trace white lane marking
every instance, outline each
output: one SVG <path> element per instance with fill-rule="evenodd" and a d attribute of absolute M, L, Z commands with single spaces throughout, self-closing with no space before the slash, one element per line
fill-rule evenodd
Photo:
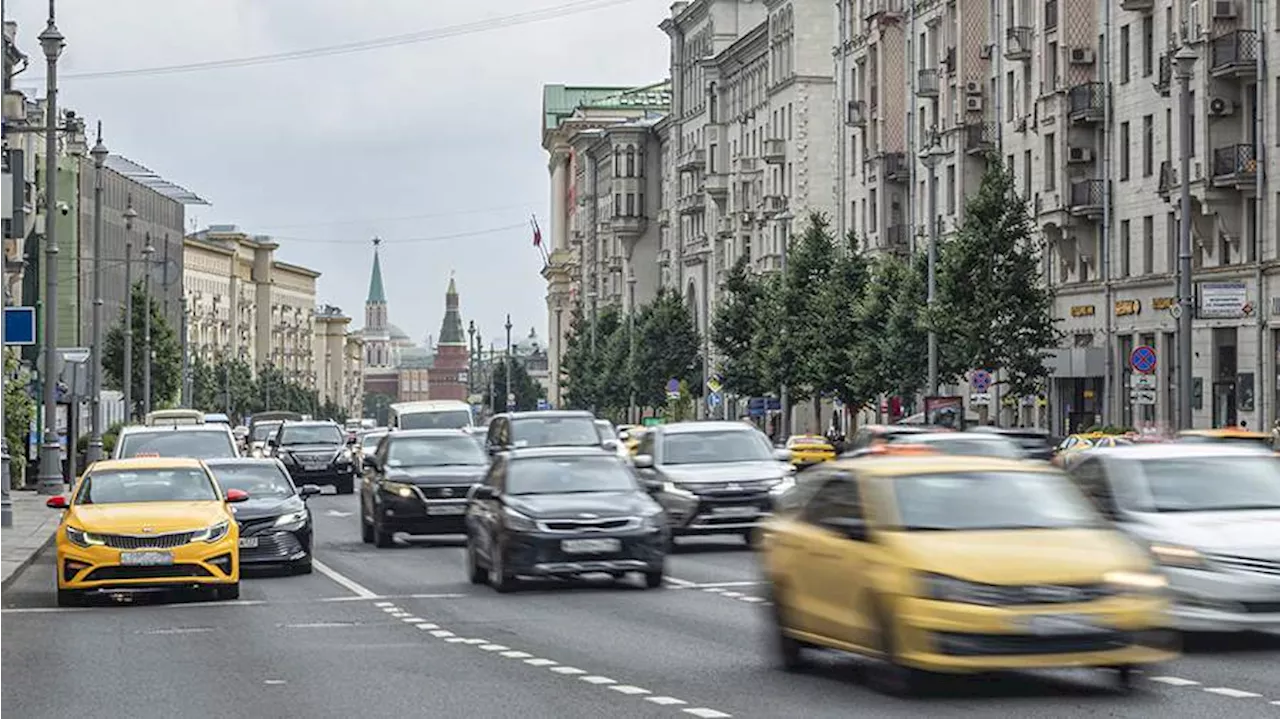
<path fill-rule="evenodd" d="M 1279 706 L 1280 706 L 1280 701 L 1273 701 L 1269 703 L 1272 705 Z"/>
<path fill-rule="evenodd" d="M 617 684 L 616 680 L 606 677 L 593 675 L 592 675 L 578 677 L 583 681 L 593 684 L 600 685 L 608 685 Z"/>
<path fill-rule="evenodd" d="M 724 719 L 733 715 L 707 708 L 691 708 L 682 710 L 685 713 L 699 717 L 702 719 Z"/>
<path fill-rule="evenodd" d="M 418 617 L 414 616 L 410 616 L 406 617 L 402 617 L 401 621 L 405 623 L 410 623 L 415 624 L 423 622 L 424 620 Z"/>
<path fill-rule="evenodd" d="M 525 663 L 537 667 L 554 666 L 558 664 L 556 661 L 543 658 L 531 658 L 525 660 Z"/>
<path fill-rule="evenodd" d="M 1261 696 L 1260 694 L 1224 687 L 1218 687 L 1214 688 L 1205 688 L 1203 691 L 1233 698 L 1255 698 Z"/>
<path fill-rule="evenodd" d="M 512 650 L 501 652 L 501 656 L 513 659 L 525 659 L 533 656 L 529 653 L 517 650 Z"/>
<path fill-rule="evenodd" d="M 668 576 L 663 579 L 668 583 L 678 587 L 687 587 L 696 586 L 696 583 L 688 580 L 680 579 Z"/>
<path fill-rule="evenodd" d="M 312 622 L 308 623 L 285 624 L 279 626 L 286 628 L 341 628 L 358 626 L 356 622 Z"/>
<path fill-rule="evenodd" d="M 449 599 L 464 598 L 468 596 L 468 595 L 461 593 L 427 593 L 423 594 L 414 594 L 404 595 L 404 598 L 419 599 Z"/>
<path fill-rule="evenodd" d="M 313 558 L 312 562 L 314 568 L 348 590 L 357 596 L 368 599 L 378 598 L 378 595 L 355 581 L 343 575 L 322 562 Z"/>
<path fill-rule="evenodd" d="M 472 645 L 481 645 L 490 643 L 488 640 L 479 638 L 468 638 L 463 640 L 465 644 Z"/>
<path fill-rule="evenodd" d="M 765 583 L 763 581 L 755 580 L 749 581 L 737 581 L 715 582 L 702 583 L 694 585 L 699 588 L 720 588 L 743 587 L 758 586 Z"/>
<path fill-rule="evenodd" d="M 283 685 L 287 683 L 286 680 L 276 679 L 266 679 L 263 683 L 267 685 Z"/>
<path fill-rule="evenodd" d="M 1201 684 L 1196 681 L 1176 677 L 1164 676 L 1158 677 L 1150 677 L 1151 681 L 1165 684 L 1173 686 L 1193 686 Z"/>
<path fill-rule="evenodd" d="M 653 697 L 646 697 L 645 700 L 659 705 L 665 706 L 682 705 L 688 703 L 683 700 L 668 696 L 655 696 Z"/>
<path fill-rule="evenodd" d="M 277 606 L 310 603 L 343 603 L 390 599 L 461 599 L 469 596 L 461 593 L 439 593 L 433 594 L 384 595 L 323 597 L 307 599 L 269 600 L 239 600 L 215 602 L 183 602 L 168 604 L 157 604 L 148 606 L 148 611 L 206 609 L 215 609 L 231 607 Z M 0 609 L 0 614 L 48 614 L 100 612 L 113 608 L 109 606 L 101 607 L 20 607 Z M 374 606 L 385 609 L 390 602 L 375 602 Z"/>
<path fill-rule="evenodd" d="M 382 608 L 383 607 L 389 607 L 393 605 L 393 603 L 388 601 L 379 601 L 375 602 L 374 606 Z"/>
<path fill-rule="evenodd" d="M 738 598 L 743 596 L 743 594 L 739 592 L 729 591 L 725 591 L 727 592 L 723 592 L 722 596 L 730 598 Z"/>
<path fill-rule="evenodd" d="M 485 651 L 497 652 L 500 651 L 506 651 L 511 648 L 503 645 L 495 644 L 487 644 L 480 645 L 479 648 Z"/>
<path fill-rule="evenodd" d="M 567 666 L 556 666 L 551 668 L 551 671 L 557 673 L 567 675 L 578 675 L 587 674 L 586 671 L 575 667 Z"/>
<path fill-rule="evenodd" d="M 211 632 L 215 629 L 211 627 L 189 627 L 185 628 L 180 627 L 176 628 L 171 628 L 150 630 L 141 632 L 146 635 L 177 635 L 203 633 Z"/>
<path fill-rule="evenodd" d="M 438 624 L 428 623 L 417 624 L 417 628 L 421 630 L 432 630 L 439 629 Z"/>
<path fill-rule="evenodd" d="M 719 587 L 713 587 L 709 588 L 703 589 L 704 592 L 717 594 L 721 594 L 727 591 L 723 588 Z"/>
<path fill-rule="evenodd" d="M 458 637 L 449 637 L 444 640 L 448 643 L 462 643 L 466 641 L 464 638 Z"/>
<path fill-rule="evenodd" d="M 766 601 L 764 598 L 752 596 L 744 596 L 739 598 L 741 602 L 742 601 L 752 603 L 762 603 Z"/>
<path fill-rule="evenodd" d="M 439 638 L 451 637 L 455 636 L 453 632 L 447 630 L 439 629 L 430 632 L 432 636 Z"/>
<path fill-rule="evenodd" d="M 643 695 L 652 694 L 649 690 L 630 685 L 613 685 L 608 687 L 609 689 L 625 695 Z"/>
<path fill-rule="evenodd" d="M 345 512 L 338 510 L 331 509 L 326 512 L 326 516 L 339 517 L 347 517 L 352 515 L 352 512 Z"/>

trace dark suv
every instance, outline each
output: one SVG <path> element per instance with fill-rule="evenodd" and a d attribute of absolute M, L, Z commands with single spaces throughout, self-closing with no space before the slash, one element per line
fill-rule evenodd
<path fill-rule="evenodd" d="M 356 466 L 352 451 L 346 444 L 345 431 L 335 423 L 326 421 L 309 421 L 293 422 L 285 421 L 268 443 L 272 455 L 284 464 L 295 485 L 312 484 L 334 486 L 338 494 L 353 494 Z"/>
<path fill-rule="evenodd" d="M 505 413 L 494 416 L 490 422 L 486 440 L 486 446 L 490 454 L 517 449 L 548 447 L 604 447 L 593 414 L 585 411 L 533 411 Z"/>

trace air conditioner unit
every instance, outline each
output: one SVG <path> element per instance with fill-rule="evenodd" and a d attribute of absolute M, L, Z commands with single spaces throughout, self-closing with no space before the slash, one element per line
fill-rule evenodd
<path fill-rule="evenodd" d="M 1213 20 L 1229 20 L 1237 18 L 1237 8 L 1234 0 L 1214 0 L 1211 11 L 1211 16 Z"/>
<path fill-rule="evenodd" d="M 1235 109 L 1234 104 L 1230 99 L 1222 97 L 1212 97 L 1209 102 L 1208 115 L 1215 117 L 1223 117 L 1232 115 Z"/>
<path fill-rule="evenodd" d="M 966 81 L 965 86 L 965 94 L 972 96 L 981 96 L 983 93 L 983 86 L 981 82 L 977 81 Z"/>
<path fill-rule="evenodd" d="M 1069 63 L 1073 65 L 1092 65 L 1095 61 L 1095 53 L 1092 48 L 1082 47 L 1070 48 L 1069 57 Z"/>
<path fill-rule="evenodd" d="M 1068 147 L 1067 163 L 1072 164 L 1082 164 L 1094 162 L 1094 154 L 1092 148 L 1084 147 Z"/>
<path fill-rule="evenodd" d="M 972 95 L 965 98 L 965 112 L 983 112 L 983 97 Z"/>

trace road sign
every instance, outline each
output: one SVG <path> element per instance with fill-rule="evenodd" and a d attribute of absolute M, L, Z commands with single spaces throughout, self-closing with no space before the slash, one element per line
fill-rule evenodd
<path fill-rule="evenodd" d="M 507 408 L 509 412 L 514 409 L 516 405 L 516 395 L 513 393 L 507 393 Z"/>
<path fill-rule="evenodd" d="M 1155 390 L 1135 389 L 1130 391 L 1130 397 L 1133 403 L 1139 405 L 1155 405 L 1157 392 Z"/>
<path fill-rule="evenodd" d="M 970 378 L 970 383 L 973 389 L 978 393 L 985 393 L 991 386 L 993 379 L 991 373 L 984 369 L 977 369 L 972 372 Z"/>
<path fill-rule="evenodd" d="M 675 378 L 670 378 L 665 385 L 666 392 L 669 394 L 678 394 L 680 390 L 680 384 L 679 380 Z"/>
<path fill-rule="evenodd" d="M 979 406 L 990 405 L 992 401 L 992 396 L 990 393 L 982 392 L 975 392 L 970 395 L 970 404 Z"/>
<path fill-rule="evenodd" d="M 717 374 L 713 374 L 708 379 L 706 383 L 707 388 L 712 393 L 719 393 L 723 388 L 723 379 Z"/>
<path fill-rule="evenodd" d="M 1156 390 L 1158 387 L 1158 379 L 1156 374 L 1135 374 L 1130 375 L 1131 381 L 1130 380 L 1131 388 L 1137 390 Z"/>
<path fill-rule="evenodd" d="M 709 407 L 714 408 L 721 404 L 722 398 L 718 392 L 713 391 L 707 395 L 707 402 Z"/>
<path fill-rule="evenodd" d="M 34 345 L 36 341 L 36 315 L 34 307 L 22 307 L 5 307 L 3 321 L 3 344 L 8 346 L 23 345 Z"/>
<path fill-rule="evenodd" d="M 551 406 L 549 400 L 545 399 L 537 399 L 537 410 L 550 410 Z"/>
<path fill-rule="evenodd" d="M 1130 355 L 1129 361 L 1131 368 L 1136 372 L 1145 374 L 1149 374 L 1155 371 L 1157 364 L 1157 355 L 1155 349 L 1146 345 L 1141 345 L 1134 348 Z"/>

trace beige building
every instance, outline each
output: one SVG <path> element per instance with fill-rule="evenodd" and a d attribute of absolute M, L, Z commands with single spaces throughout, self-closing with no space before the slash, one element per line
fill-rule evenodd
<path fill-rule="evenodd" d="M 315 343 L 314 355 L 316 359 L 317 373 L 316 387 L 321 402 L 332 402 L 343 407 L 350 417 L 361 417 L 363 412 L 363 341 L 359 333 L 350 330 L 351 317 L 345 315 L 340 308 L 323 304 L 314 311 Z"/>
<path fill-rule="evenodd" d="M 308 387 L 316 387 L 315 334 L 316 281 L 321 273 L 274 259 L 278 245 L 268 237 L 248 235 L 232 225 L 216 225 L 188 236 L 184 243 L 184 288 L 188 317 L 188 344 L 191 354 L 210 362 L 219 357 L 235 357 L 250 363 L 255 369 L 268 365 L 280 368 L 288 379 Z"/>

